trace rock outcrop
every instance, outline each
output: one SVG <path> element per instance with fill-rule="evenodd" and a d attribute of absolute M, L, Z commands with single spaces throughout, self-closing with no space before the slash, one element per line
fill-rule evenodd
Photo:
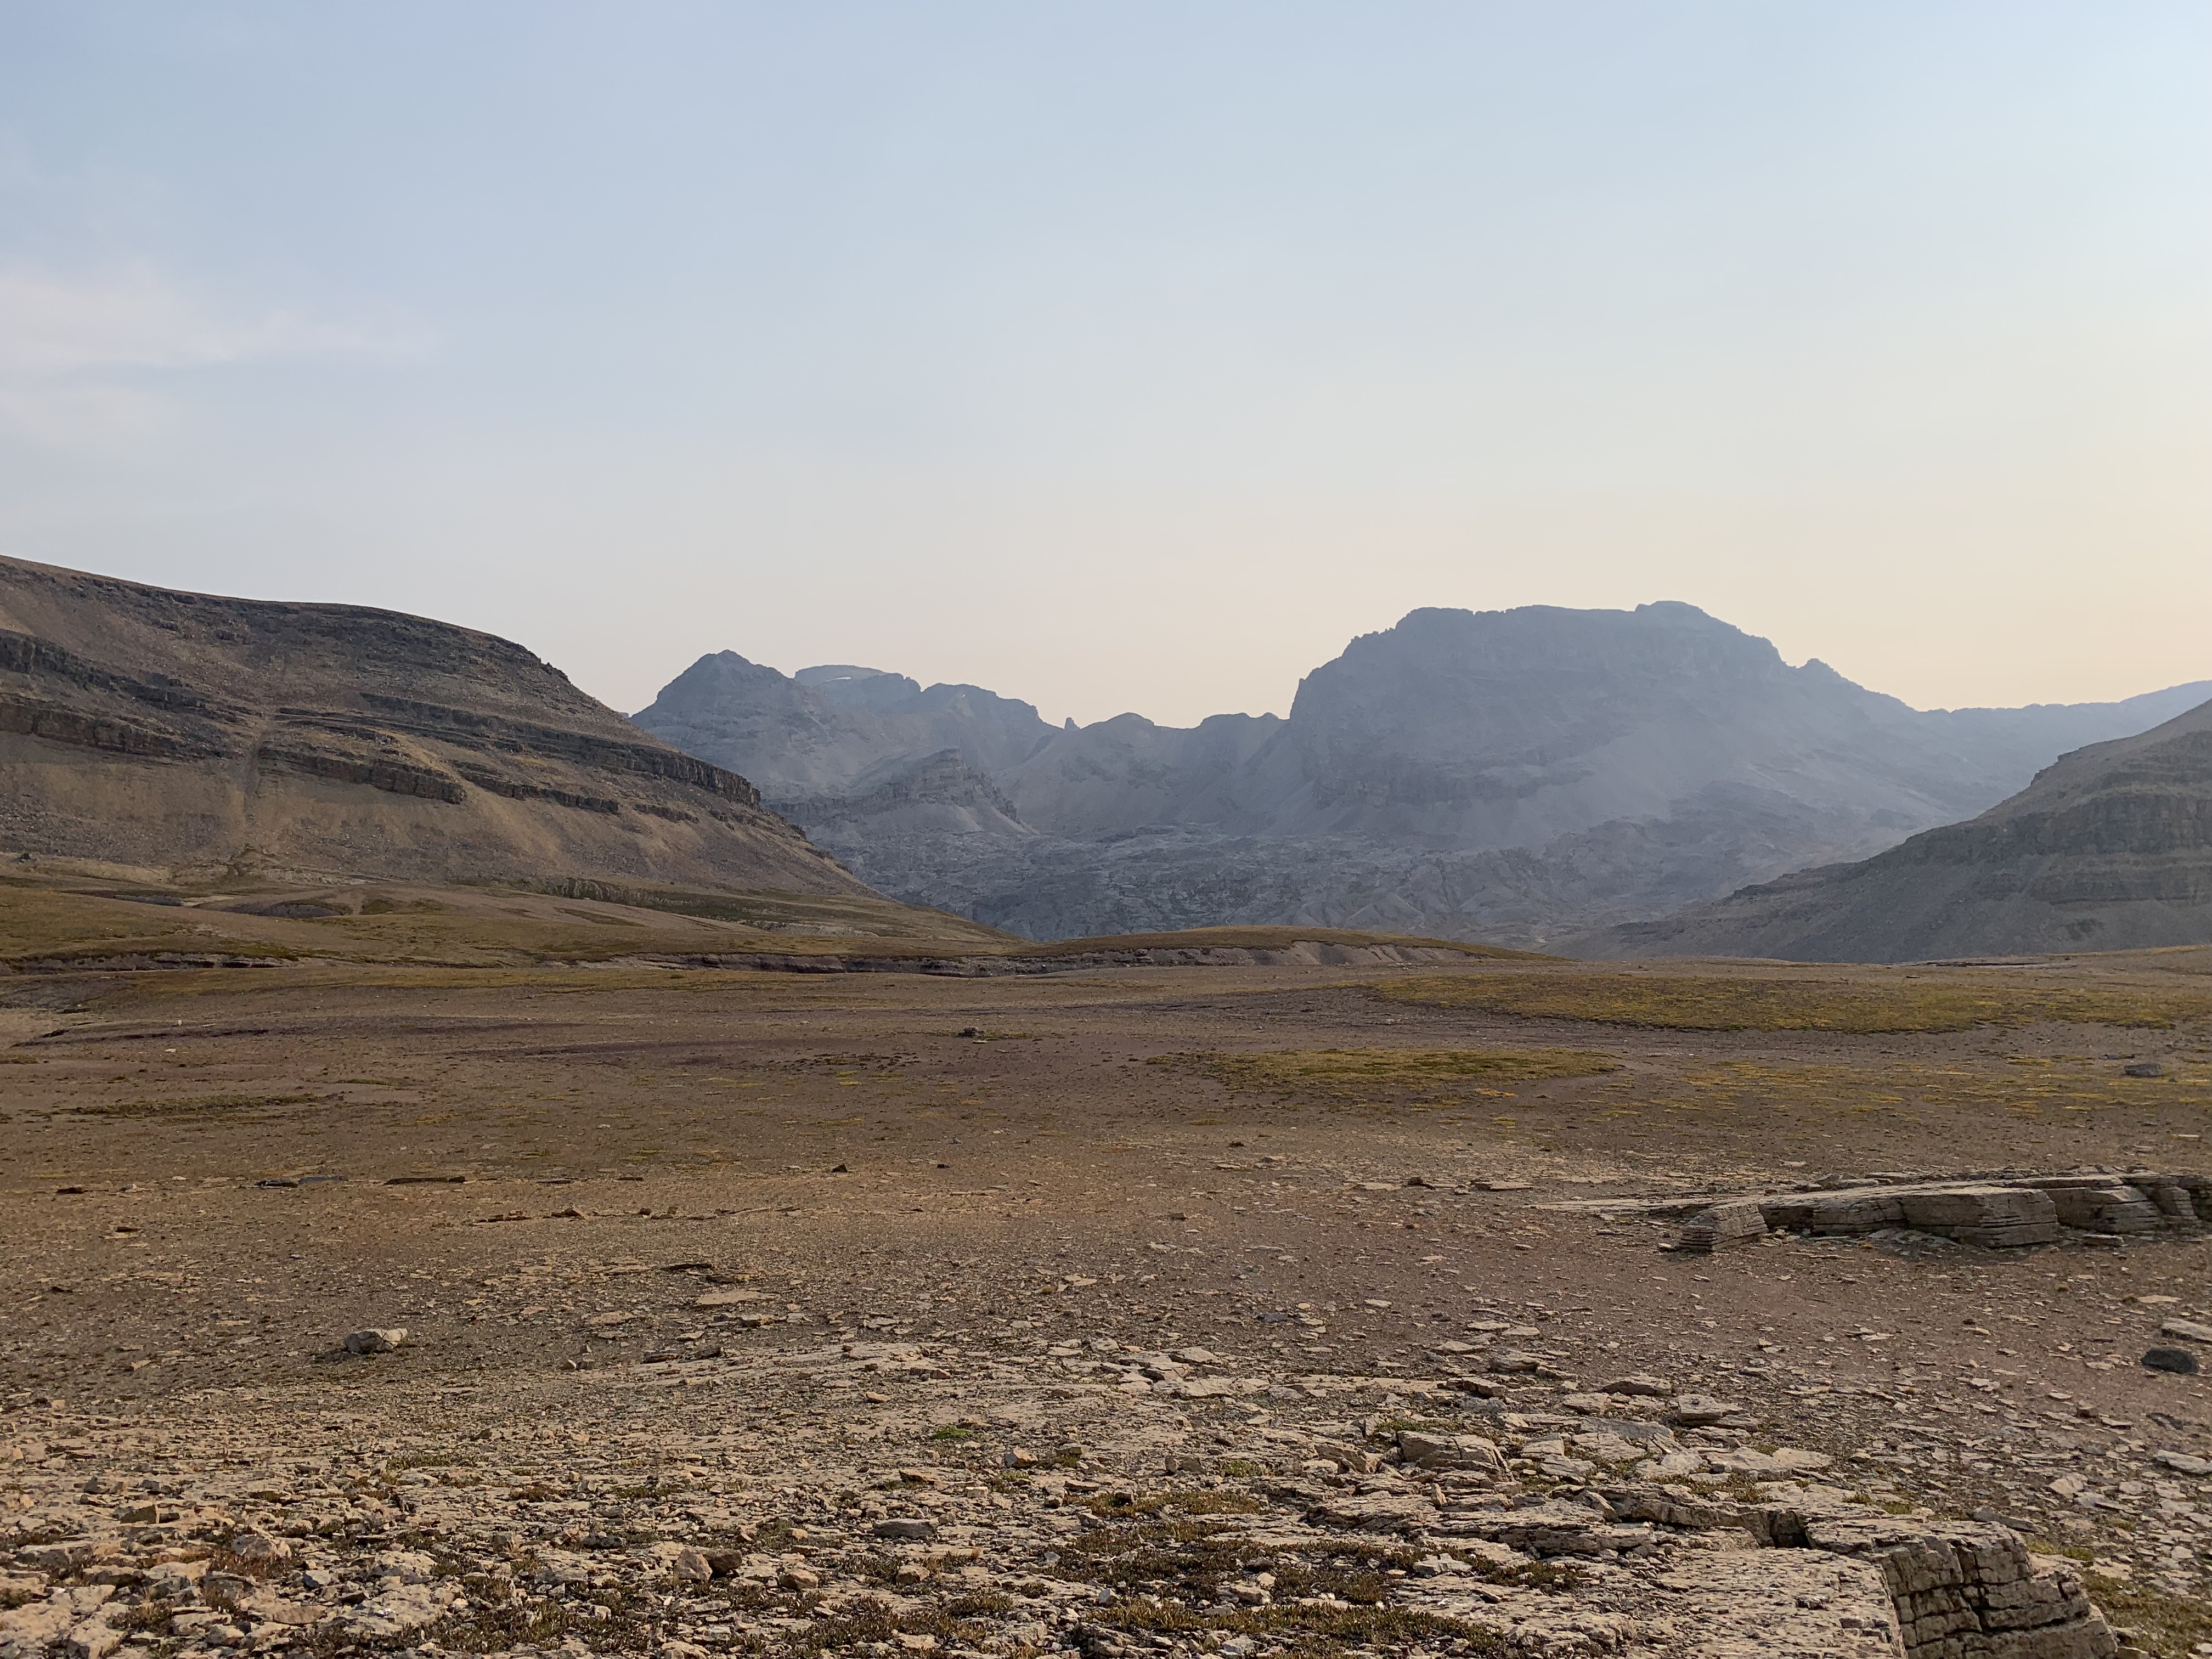
<path fill-rule="evenodd" d="M 1738 955 L 1809 960 L 1892 961 L 2011 953 L 2154 947 L 2212 942 L 2212 702 L 2139 735 L 2070 752 L 2036 776 L 2028 787 L 1972 820 L 1925 831 L 1862 863 L 1811 869 L 1660 921 L 1622 926 L 1583 943 L 1590 955 Z"/>
<path fill-rule="evenodd" d="M 256 602 L 180 592 L 15 560 L 0 559 L 0 843 L 11 850 L 156 867 L 249 867 L 456 882 L 613 879 L 721 889 L 859 895 L 863 885 L 767 807 L 747 780 L 635 728 L 520 645 L 443 623 L 360 607 Z"/>
<path fill-rule="evenodd" d="M 1779 1194 L 1713 1199 L 1605 1200 L 1566 1206 L 1613 1216 L 1678 1217 L 1682 1223 L 1666 1248 L 1701 1254 L 1764 1239 L 1771 1232 L 1785 1232 L 1820 1238 L 1868 1237 L 1908 1244 L 1911 1235 L 1996 1250 L 2054 1244 L 2070 1236 L 2091 1235 L 2098 1242 L 2199 1238 L 2212 1224 L 2212 1178 L 2200 1174 L 2133 1170 L 1881 1182 L 1805 1188 Z"/>

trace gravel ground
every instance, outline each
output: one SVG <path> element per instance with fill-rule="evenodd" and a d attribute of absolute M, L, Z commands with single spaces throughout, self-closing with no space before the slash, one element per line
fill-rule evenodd
<path fill-rule="evenodd" d="M 300 969 L 54 977 L 18 987 L 0 1055 L 5 1322 L 0 1328 L 0 1593 L 17 1649 L 198 1650 L 994 1651 L 1937 1653 L 1898 1620 L 1897 1528 L 1995 1560 L 2000 1538 L 2062 1602 L 2077 1581 L 2142 1652 L 2204 1652 L 2212 1433 L 2203 1379 L 2139 1364 L 2173 1322 L 2212 1320 L 2203 1243 L 2186 1236 L 1990 1251 L 1912 1235 L 1822 1242 L 1780 1234 L 1707 1256 L 1663 1252 L 1664 1225 L 1575 1207 L 1590 1200 L 1771 1192 L 1830 1177 L 2192 1165 L 2207 1102 L 2202 1032 L 2039 1024 L 1928 1035 L 1660 1031 L 1381 1001 L 1361 971 L 1175 969 L 991 982 L 608 969 L 544 974 Z M 1240 1092 L 1177 1056 L 1340 1047 L 1601 1052 L 1617 1072 L 1411 1099 Z M 405 1329 L 391 1352 L 348 1354 L 348 1333 Z M 2079 1617 L 2055 1653 L 2112 1651 Z"/>

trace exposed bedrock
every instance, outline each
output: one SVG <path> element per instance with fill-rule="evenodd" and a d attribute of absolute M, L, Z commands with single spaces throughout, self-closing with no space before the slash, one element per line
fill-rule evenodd
<path fill-rule="evenodd" d="M 1910 1231 L 1990 1249 L 2014 1249 L 2057 1243 L 2069 1232 L 2106 1239 L 2197 1237 L 2212 1224 L 2212 1176 L 2131 1171 L 2123 1176 L 2100 1173 L 1948 1182 L 1874 1184 L 1717 1200 L 1691 1206 L 1670 1199 L 1656 1207 L 1676 1212 L 1690 1207 L 1673 1248 L 1705 1252 L 1785 1231 L 1822 1237 L 1862 1237 L 1886 1231 Z M 1639 1206 L 1626 1201 L 1589 1206 L 1626 1211 Z"/>

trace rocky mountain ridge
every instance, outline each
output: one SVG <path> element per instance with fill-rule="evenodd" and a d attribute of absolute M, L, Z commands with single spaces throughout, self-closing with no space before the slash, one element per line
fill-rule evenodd
<path fill-rule="evenodd" d="M 1659 921 L 1620 927 L 1589 943 L 1593 954 L 1723 954 L 1823 960 L 1897 961 L 1954 956 L 2144 948 L 2212 943 L 2212 701 L 2140 735 L 2078 749 L 2037 775 L 2028 787 L 1972 819 L 1927 830 L 1866 861 L 1808 870 Z"/>
<path fill-rule="evenodd" d="M 1983 811 L 2068 748 L 2141 730 L 2212 694 L 2209 684 L 2106 704 L 1923 712 L 1856 685 L 1817 661 L 1791 668 L 1771 646 L 1686 605 L 1662 603 L 1628 611 L 1422 610 L 1348 647 L 1303 680 L 1288 716 L 1223 714 L 1182 730 L 1126 714 L 1085 726 L 1049 725 L 1031 706 L 971 686 L 933 686 L 849 665 L 781 674 L 727 652 L 701 659 L 635 720 L 668 741 L 758 781 L 769 799 L 879 889 L 1038 939 L 1231 923 L 1307 923 L 1532 944 L 1666 913 L 1798 868 L 1877 854 L 1920 830 Z"/>
<path fill-rule="evenodd" d="M 861 884 L 774 813 L 746 779 L 638 730 L 520 645 L 447 623 L 361 607 L 239 600 L 167 590 L 18 560 L 0 559 L 0 838 L 10 850 L 143 866 L 269 869 L 458 882 L 611 879 L 819 894 L 861 894 Z"/>

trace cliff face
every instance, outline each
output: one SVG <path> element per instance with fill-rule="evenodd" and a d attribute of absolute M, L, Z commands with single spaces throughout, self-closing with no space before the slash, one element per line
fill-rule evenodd
<path fill-rule="evenodd" d="M 2027 788 L 1971 821 L 1936 828 L 1863 862 L 1809 871 L 1656 921 L 1619 927 L 1584 942 L 1592 955 L 1729 954 L 1820 960 L 1911 960 L 1937 957 L 2212 943 L 2212 702 L 2147 732 L 2073 751 L 2039 775 Z"/>
<path fill-rule="evenodd" d="M 165 866 L 223 866 L 241 860 L 304 871 L 455 881 L 617 878 L 725 888 L 858 893 L 861 884 L 768 809 L 748 781 L 638 730 L 517 644 L 434 621 L 356 607 L 261 603 L 179 592 L 15 560 L 0 560 L 0 836 L 13 849 Z"/>

